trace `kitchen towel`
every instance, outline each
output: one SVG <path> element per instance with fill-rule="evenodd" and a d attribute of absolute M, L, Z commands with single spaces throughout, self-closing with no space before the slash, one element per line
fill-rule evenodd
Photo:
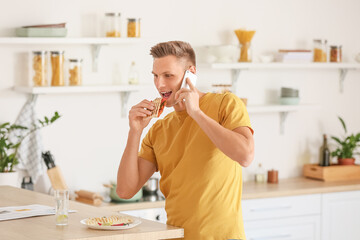
<path fill-rule="evenodd" d="M 43 174 L 44 170 L 41 154 L 42 151 L 41 136 L 39 131 L 35 131 L 26 137 L 22 142 L 18 150 L 17 156 L 19 161 L 17 168 L 22 170 L 26 170 L 31 177 L 34 183 L 36 183 L 37 179 Z M 21 110 L 14 124 L 21 125 L 27 127 L 31 129 L 36 120 L 35 105 L 37 99 L 37 95 L 31 95 Z M 17 142 L 18 138 L 17 136 L 23 136 L 23 130 L 15 130 L 10 137 L 12 142 Z"/>

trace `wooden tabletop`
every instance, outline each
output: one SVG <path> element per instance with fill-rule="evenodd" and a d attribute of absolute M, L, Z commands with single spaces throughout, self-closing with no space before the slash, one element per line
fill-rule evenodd
<path fill-rule="evenodd" d="M 55 215 L 33 217 L 6 221 L 0 221 L 0 227 L 1 239 L 35 239 L 39 240 L 58 239 L 109 239 L 114 240 L 118 239 L 125 240 L 135 239 L 139 240 L 144 239 L 148 240 L 157 239 L 167 239 L 180 238 L 184 236 L 184 232 L 182 228 L 178 228 L 160 223 L 143 219 L 141 224 L 131 229 L 112 231 L 96 230 L 90 229 L 80 223 L 80 220 L 90 217 L 96 217 L 115 214 L 113 212 L 105 209 L 94 207 L 71 201 L 69 208 L 78 212 L 69 214 L 69 224 L 66 226 L 55 226 Z M 18 206 L 34 204 L 40 204 L 50 206 L 54 206 L 55 202 L 53 197 L 48 195 L 18 188 L 7 186 L 0 186 L 0 207 Z"/>

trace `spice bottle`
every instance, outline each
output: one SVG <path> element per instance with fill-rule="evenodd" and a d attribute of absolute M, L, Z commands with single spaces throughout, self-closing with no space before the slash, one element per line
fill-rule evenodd
<path fill-rule="evenodd" d="M 51 57 L 52 75 L 51 86 L 63 86 L 65 85 L 64 80 L 64 51 L 51 51 Z"/>
<path fill-rule="evenodd" d="M 330 46 L 330 62 L 342 62 L 342 46 L 340 45 L 334 45 Z"/>
<path fill-rule="evenodd" d="M 321 159 L 320 166 L 330 166 L 330 151 L 327 144 L 327 136 L 325 133 L 323 136 L 323 144 L 321 148 Z"/>
<path fill-rule="evenodd" d="M 314 40 L 314 44 L 313 61 L 316 62 L 326 62 L 327 60 L 327 40 L 323 39 L 316 39 Z"/>
<path fill-rule="evenodd" d="M 256 171 L 255 178 L 255 182 L 260 183 L 262 183 L 266 181 L 266 173 L 264 168 L 263 168 L 261 163 L 260 162 Z"/>
<path fill-rule="evenodd" d="M 128 18 L 127 33 L 127 37 L 140 37 L 140 18 Z"/>
<path fill-rule="evenodd" d="M 105 27 L 106 37 L 120 37 L 121 35 L 120 31 L 121 29 L 121 13 L 106 13 L 105 16 Z"/>
<path fill-rule="evenodd" d="M 75 86 L 82 85 L 82 59 L 69 59 L 69 85 L 71 86 Z"/>
<path fill-rule="evenodd" d="M 47 72 L 48 62 L 47 56 L 47 51 L 33 51 L 32 54 L 32 73 L 33 79 L 32 77 L 33 82 L 33 86 L 37 87 L 42 86 L 48 86 Z"/>
<path fill-rule="evenodd" d="M 136 66 L 135 62 L 133 61 L 131 64 L 129 71 L 128 79 L 128 83 L 131 84 L 138 84 L 139 82 L 139 74 L 137 69 Z"/>

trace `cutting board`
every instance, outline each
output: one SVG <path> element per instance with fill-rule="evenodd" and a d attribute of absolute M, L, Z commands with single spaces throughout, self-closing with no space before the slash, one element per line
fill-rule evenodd
<path fill-rule="evenodd" d="M 325 181 L 337 181 L 356 180 L 360 180 L 360 165 L 333 165 L 324 167 L 317 164 L 305 164 L 303 168 L 303 175 L 306 177 L 320 180 Z"/>

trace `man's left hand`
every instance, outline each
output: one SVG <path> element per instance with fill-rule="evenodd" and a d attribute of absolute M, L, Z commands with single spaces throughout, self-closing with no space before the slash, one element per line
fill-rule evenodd
<path fill-rule="evenodd" d="M 189 78 L 186 78 L 186 82 L 190 88 L 191 89 L 183 88 L 176 92 L 175 96 L 175 100 L 178 102 L 185 100 L 185 104 L 187 113 L 193 118 L 201 111 L 199 107 L 199 95 L 197 90 Z"/>

